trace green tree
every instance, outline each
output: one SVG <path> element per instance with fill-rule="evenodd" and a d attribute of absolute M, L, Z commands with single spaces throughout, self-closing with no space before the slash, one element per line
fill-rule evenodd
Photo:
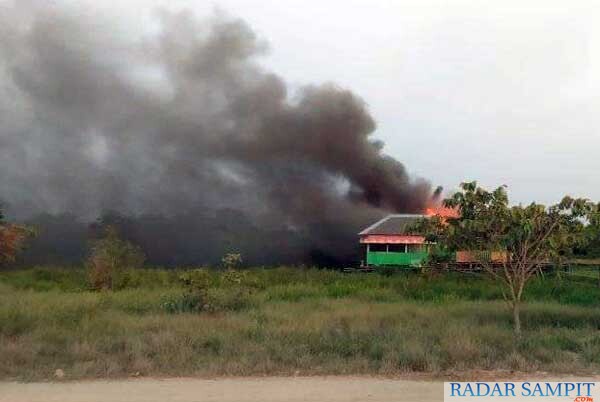
<path fill-rule="evenodd" d="M 118 284 L 118 281 L 128 269 L 137 268 L 143 265 L 145 257 L 140 248 L 120 238 L 117 229 L 109 225 L 105 230 L 105 235 L 100 239 L 93 242 L 90 254 L 87 261 L 88 273 L 90 284 L 94 289 L 110 290 Z"/>
<path fill-rule="evenodd" d="M 588 224 L 585 231 L 586 233 L 586 243 L 581 247 L 580 251 L 584 257 L 593 258 L 600 258 L 600 202 L 599 204 L 594 205 L 587 217 Z"/>
<path fill-rule="evenodd" d="M 502 284 L 504 297 L 512 309 L 515 334 L 520 337 L 521 331 L 520 311 L 524 291 L 529 280 L 546 264 L 571 253 L 573 248 L 582 241 L 584 226 L 582 219 L 588 215 L 592 208 L 592 204 L 586 200 L 564 197 L 560 203 L 548 207 L 535 203 L 527 205 L 510 206 L 505 186 L 500 187 L 491 192 L 477 186 L 476 181 L 461 184 L 461 189 L 443 202 L 446 207 L 457 209 L 460 213 L 458 217 L 443 219 L 439 217 L 424 220 L 417 225 L 417 229 L 431 240 L 439 242 L 447 249 L 453 251 L 462 250 L 469 251 L 486 272 Z M 494 263 L 489 256 L 492 251 L 504 253 L 504 258 Z"/>

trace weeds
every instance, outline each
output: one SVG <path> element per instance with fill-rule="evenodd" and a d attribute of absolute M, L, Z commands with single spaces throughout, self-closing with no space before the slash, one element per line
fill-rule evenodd
<path fill-rule="evenodd" d="M 441 372 L 452 370 L 497 369 L 542 370 L 556 372 L 592 372 L 600 369 L 600 343 L 596 334 L 600 327 L 599 290 L 585 283 L 560 281 L 548 277 L 532 284 L 527 294 L 528 303 L 523 311 L 523 339 L 516 344 L 512 335 L 511 317 L 493 284 L 484 278 L 447 275 L 425 278 L 417 274 L 385 276 L 377 275 L 347 275 L 330 271 L 284 269 L 258 269 L 244 272 L 136 270 L 130 288 L 109 292 L 86 291 L 86 276 L 84 270 L 38 269 L 0 273 L 0 378 L 35 379 L 50 378 L 57 368 L 64 370 L 67 378 L 127 376 L 138 372 L 142 375 L 242 375 L 275 374 L 396 374 L 410 371 Z"/>

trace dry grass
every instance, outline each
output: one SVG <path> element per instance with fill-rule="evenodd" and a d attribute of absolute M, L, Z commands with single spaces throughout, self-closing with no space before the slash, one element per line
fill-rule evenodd
<path fill-rule="evenodd" d="M 118 377 L 134 375 L 214 375 L 373 374 L 393 375 L 410 372 L 441 373 L 456 370 L 504 370 L 568 372 L 592 372 L 600 368 L 600 311 L 584 297 L 568 304 L 558 303 L 565 293 L 554 292 L 555 296 L 533 293 L 523 313 L 524 337 L 518 344 L 513 339 L 509 314 L 503 302 L 487 294 L 477 298 L 478 292 L 466 292 L 460 280 L 442 277 L 426 279 L 430 286 L 419 277 L 387 278 L 376 276 L 348 276 L 327 272 L 291 272 L 286 276 L 285 271 L 255 272 L 260 281 L 244 304 L 227 304 L 228 289 L 215 284 L 215 291 L 225 299 L 219 311 L 207 313 L 166 313 L 163 301 L 179 297 L 184 291 L 168 281 L 153 289 L 145 287 L 102 293 L 74 289 L 37 291 L 14 283 L 14 278 L 0 282 L 0 377 L 27 380 L 51 378 L 57 368 L 64 370 L 67 378 L 100 377 Z M 485 290 L 494 286 L 478 279 L 469 284 Z M 554 282 L 547 282 L 545 288 L 552 288 Z"/>

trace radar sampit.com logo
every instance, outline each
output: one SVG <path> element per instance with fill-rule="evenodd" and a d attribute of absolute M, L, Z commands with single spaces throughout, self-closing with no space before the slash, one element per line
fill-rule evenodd
<path fill-rule="evenodd" d="M 594 382 L 532 382 L 444 382 L 444 402 L 453 402 L 460 401 L 464 402 L 531 401 L 600 402 L 600 387 Z"/>

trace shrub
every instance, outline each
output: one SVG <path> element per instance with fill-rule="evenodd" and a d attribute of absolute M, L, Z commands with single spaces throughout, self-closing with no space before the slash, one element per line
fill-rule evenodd
<path fill-rule="evenodd" d="M 206 269 L 195 269 L 181 274 L 179 278 L 185 289 L 185 293 L 179 296 L 165 301 L 162 305 L 165 311 L 172 313 L 208 311 L 206 312 L 235 311 L 248 307 L 251 303 L 252 288 L 248 285 L 254 282 L 248 279 L 248 275 L 244 272 L 229 270 L 225 272 L 216 278 Z"/>
<path fill-rule="evenodd" d="M 232 269 L 236 268 L 241 265 L 242 261 L 243 263 L 242 257 L 240 253 L 227 253 L 222 259 L 222 265 L 227 269 Z"/>
<path fill-rule="evenodd" d="M 163 303 L 163 308 L 170 313 L 193 312 L 197 312 L 208 308 L 209 295 L 208 291 L 211 285 L 211 276 L 207 269 L 196 269 L 182 273 L 178 278 L 186 290 L 184 294 L 175 298 L 168 300 Z"/>
<path fill-rule="evenodd" d="M 196 295 L 189 293 L 185 293 L 185 294 L 173 297 L 165 298 L 161 304 L 162 309 L 168 313 L 174 314 L 177 313 L 194 312 L 198 312 L 202 306 L 204 300 L 201 299 Z"/>
<path fill-rule="evenodd" d="M 211 285 L 211 276 L 207 269 L 195 269 L 182 273 L 179 277 L 179 279 L 186 289 L 191 293 L 205 293 Z"/>
<path fill-rule="evenodd" d="M 23 249 L 27 239 L 35 234 L 34 230 L 25 226 L 9 224 L 4 224 L 0 221 L 0 264 L 14 262 L 17 256 Z"/>
<path fill-rule="evenodd" d="M 141 250 L 136 246 L 124 240 L 120 239 L 115 228 L 109 227 L 106 231 L 105 237 L 94 242 L 91 249 L 91 253 L 87 261 L 89 280 L 91 287 L 96 290 L 105 289 L 121 288 L 125 286 L 127 281 L 127 275 L 123 275 L 128 269 L 140 267 L 143 264 L 145 257 Z"/>

